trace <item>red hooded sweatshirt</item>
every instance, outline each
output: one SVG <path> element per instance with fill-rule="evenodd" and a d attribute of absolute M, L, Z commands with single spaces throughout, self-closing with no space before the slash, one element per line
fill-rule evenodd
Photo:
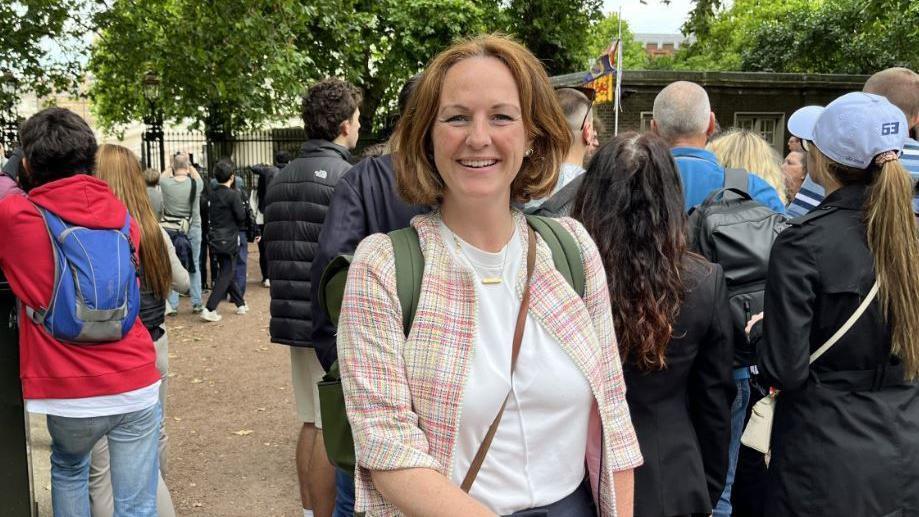
<path fill-rule="evenodd" d="M 104 229 L 120 229 L 123 225 L 127 210 L 103 181 L 84 174 L 80 174 L 43 185 L 30 191 L 28 197 L 12 195 L 0 200 L 0 266 L 16 296 L 24 303 L 33 307 L 47 307 L 51 297 L 54 272 L 52 248 L 43 219 L 30 201 L 54 213 L 66 221 L 89 228 Z M 149 386 L 160 379 L 155 363 L 155 346 L 139 317 L 127 335 L 120 341 L 88 346 L 61 343 L 27 318 L 20 316 L 20 375 L 25 399 L 43 399 L 80 398 L 118 394 Z M 132 219 L 130 235 L 135 247 L 139 246 L 139 229 Z"/>

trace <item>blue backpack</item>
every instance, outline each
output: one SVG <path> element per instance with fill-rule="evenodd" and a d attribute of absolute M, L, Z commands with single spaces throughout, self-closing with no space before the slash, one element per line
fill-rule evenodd
<path fill-rule="evenodd" d="M 137 318 L 140 304 L 138 265 L 133 244 L 130 239 L 130 216 L 126 215 L 122 229 L 91 229 L 67 223 L 50 211 L 35 205 L 44 221 L 51 241 L 54 261 L 54 282 L 51 300 L 47 308 L 25 307 L 26 315 L 36 324 L 44 327 L 49 334 L 59 341 L 87 345 L 121 340 L 130 330 Z"/>

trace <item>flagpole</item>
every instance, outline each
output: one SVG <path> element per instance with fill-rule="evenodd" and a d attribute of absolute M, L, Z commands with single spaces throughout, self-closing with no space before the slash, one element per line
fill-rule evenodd
<path fill-rule="evenodd" d="M 623 66 L 622 59 L 622 48 L 623 44 L 622 35 L 622 6 L 620 2 L 618 14 L 618 40 L 616 66 L 616 77 L 614 107 L 615 117 L 614 136 L 618 136 L 619 124 L 620 101 L 621 83 L 621 71 Z"/>

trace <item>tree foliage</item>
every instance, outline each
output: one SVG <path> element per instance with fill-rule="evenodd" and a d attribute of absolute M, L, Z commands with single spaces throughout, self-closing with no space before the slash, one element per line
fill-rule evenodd
<path fill-rule="evenodd" d="M 312 82 L 324 76 L 344 77 L 363 89 L 362 125 L 379 129 L 385 126 L 394 108 L 396 96 L 404 81 L 421 70 L 430 58 L 459 37 L 495 31 L 508 32 L 524 42 L 545 62 L 551 74 L 583 70 L 588 52 L 584 36 L 599 14 L 600 0 L 563 1 L 443 0 L 228 0 L 204 3 L 198 0 L 117 0 L 98 20 L 102 29 L 92 51 L 89 69 L 93 76 L 92 96 L 97 117 L 108 130 L 140 118 L 146 110 L 140 87 L 141 76 L 149 69 L 158 73 L 164 91 L 159 104 L 168 120 L 188 120 L 212 130 L 234 131 L 298 115 L 298 95 Z"/>
<path fill-rule="evenodd" d="M 592 24 L 586 39 L 587 43 L 586 53 L 582 68 L 588 68 L 593 65 L 597 57 L 601 55 L 609 46 L 612 41 L 619 36 L 619 19 L 617 13 L 613 12 Z M 622 25 L 622 53 L 623 69 L 630 70 L 646 68 L 648 63 L 647 55 L 642 44 L 636 40 L 627 22 L 623 20 Z M 569 71 L 580 71 L 576 68 Z"/>
<path fill-rule="evenodd" d="M 147 70 L 156 72 L 161 82 L 160 107 L 166 117 L 175 120 L 189 119 L 197 126 L 205 125 L 209 131 L 233 131 L 266 119 L 281 118 L 290 114 L 302 86 L 318 76 L 318 65 L 310 54 L 300 49 L 299 40 L 310 37 L 301 29 L 320 12 L 317 7 L 292 0 L 223 0 L 219 2 L 201 2 L 194 0 L 148 0 L 141 2 L 118 0 L 100 19 L 101 31 L 93 49 L 89 67 L 93 80 L 90 92 L 98 118 L 107 130 L 141 118 L 147 108 L 142 95 L 141 80 Z"/>
<path fill-rule="evenodd" d="M 648 64 L 652 68 L 719 70 L 869 74 L 890 66 L 906 66 L 915 69 L 919 64 L 919 53 L 914 49 L 919 37 L 919 2 L 904 0 L 736 0 L 729 9 L 720 9 L 720 0 L 698 0 L 684 29 L 695 36 L 695 43 L 677 53 L 675 57 L 654 60 Z"/>
<path fill-rule="evenodd" d="M 585 62 L 597 56 L 589 56 L 585 42 L 593 23 L 601 19 L 602 0 L 581 0 L 565 2 L 557 0 L 511 0 L 503 16 L 507 24 L 506 31 L 515 36 L 537 56 L 542 59 L 550 75 L 556 75 L 582 70 Z"/>
<path fill-rule="evenodd" d="M 919 52 L 915 49 L 919 36 L 919 3 L 912 1 L 835 0 L 810 8 L 801 5 L 784 20 L 770 20 L 751 31 L 749 37 L 750 45 L 740 51 L 740 68 L 744 70 L 778 70 L 791 72 L 869 74 L 893 66 L 904 66 L 914 69 L 919 68 Z"/>
<path fill-rule="evenodd" d="M 468 0 L 368 0 L 364 1 L 341 1 L 330 13 L 352 13 L 346 16 L 323 16 L 306 29 L 313 34 L 318 43 L 334 54 L 333 59 L 320 68 L 325 75 L 335 75 L 347 78 L 364 91 L 364 102 L 362 108 L 362 125 L 367 128 L 385 129 L 396 110 L 395 103 L 398 93 L 405 81 L 423 69 L 427 61 L 457 38 L 481 33 L 493 29 L 497 6 L 488 2 Z M 299 44 L 312 55 L 323 53 L 318 47 Z"/>
<path fill-rule="evenodd" d="M 10 73 L 16 78 L 22 89 L 29 88 L 41 96 L 55 91 L 74 90 L 78 86 L 86 53 L 85 34 L 97 7 L 82 0 L 0 0 L 0 73 Z M 16 99 L 2 98 L 4 105 Z"/>

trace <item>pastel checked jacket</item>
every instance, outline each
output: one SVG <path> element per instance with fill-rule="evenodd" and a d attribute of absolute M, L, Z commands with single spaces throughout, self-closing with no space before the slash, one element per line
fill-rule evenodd
<path fill-rule="evenodd" d="M 390 239 L 384 234 L 369 235 L 358 247 L 348 274 L 338 331 L 338 354 L 348 415 L 354 435 L 358 465 L 355 475 L 356 511 L 372 516 L 402 515 L 374 487 L 369 471 L 427 467 L 450 477 L 463 397 L 477 325 L 475 279 L 449 252 L 439 232 L 440 215 L 436 212 L 415 217 L 412 222 L 418 233 L 425 264 L 420 297 L 409 339 L 405 339 L 396 285 L 393 251 Z M 616 515 L 612 473 L 640 466 L 642 459 L 625 398 L 625 387 L 614 331 L 604 270 L 596 247 L 581 224 L 567 217 L 559 220 L 576 238 L 585 262 L 586 283 L 583 301 L 555 268 L 548 246 L 537 236 L 537 255 L 532 279 L 529 311 L 562 346 L 588 380 L 599 409 L 591 419 L 596 437 L 588 442 L 588 464 L 596 492 L 596 478 L 600 478 L 599 503 L 601 517 Z M 527 249 L 525 218 L 519 213 L 515 214 L 523 249 Z M 517 295 L 522 297 L 526 268 L 521 268 L 517 280 Z"/>

